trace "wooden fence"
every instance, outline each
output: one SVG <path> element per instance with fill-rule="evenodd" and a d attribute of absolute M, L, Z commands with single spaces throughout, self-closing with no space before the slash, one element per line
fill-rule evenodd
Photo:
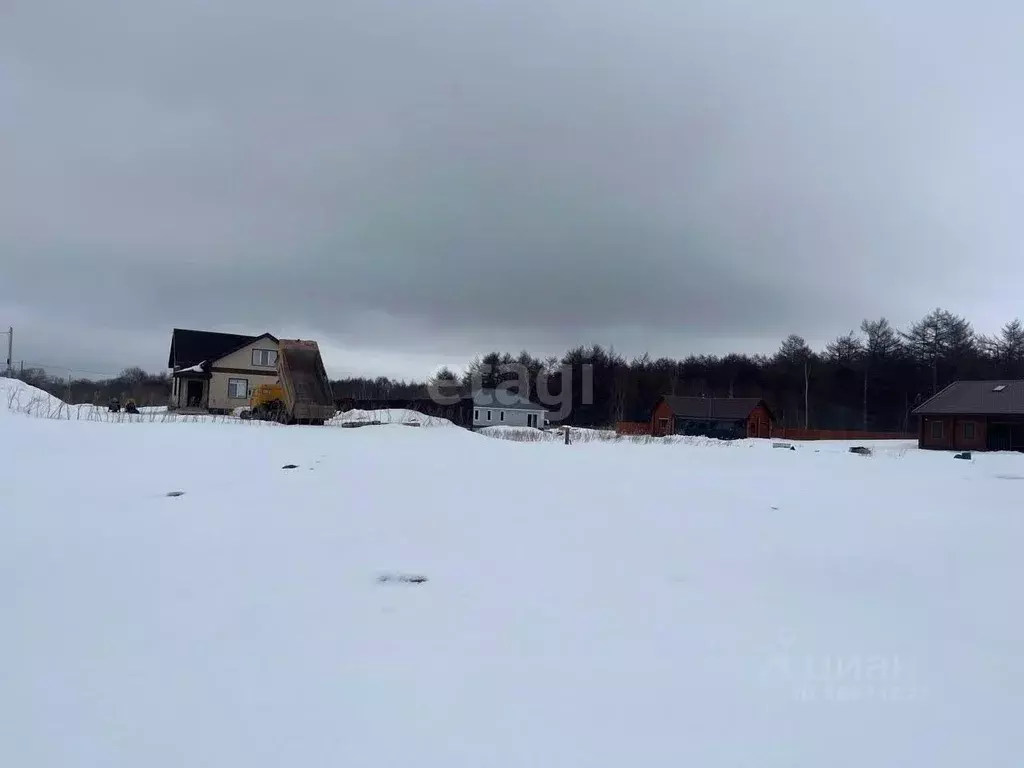
<path fill-rule="evenodd" d="M 771 438 L 798 440 L 884 440 L 888 439 L 901 440 L 918 440 L 918 434 L 912 433 L 854 430 L 827 430 L 795 428 L 774 427 L 771 432 Z"/>
<path fill-rule="evenodd" d="M 854 430 L 828 430 L 796 428 L 772 427 L 771 437 L 777 439 L 802 440 L 918 440 L 918 434 L 912 433 Z M 620 435 L 651 435 L 651 422 L 623 422 L 616 422 L 615 431 Z"/>
<path fill-rule="evenodd" d="M 615 430 L 618 435 L 651 435 L 651 422 L 631 422 L 621 421 L 616 423 Z"/>

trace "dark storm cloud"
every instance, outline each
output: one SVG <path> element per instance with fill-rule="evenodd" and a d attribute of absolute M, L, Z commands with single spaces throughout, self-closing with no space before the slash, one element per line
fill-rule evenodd
<path fill-rule="evenodd" d="M 0 29 L 0 247 L 0 313 L 39 354 L 82 366 L 162 365 L 168 329 L 175 325 L 309 333 L 340 350 L 335 368 L 356 369 L 371 359 L 447 362 L 496 346 L 550 351 L 598 340 L 631 352 L 728 351 L 733 343 L 769 349 L 791 331 L 822 341 L 881 313 L 903 322 L 943 303 L 989 329 L 1014 316 L 1022 177 L 1019 34 L 1024 13 L 1010 3 L 749 3 L 469 2 L 221 2 L 77 3 L 8 2 Z M 994 267 L 1008 277 L 992 284 Z"/>

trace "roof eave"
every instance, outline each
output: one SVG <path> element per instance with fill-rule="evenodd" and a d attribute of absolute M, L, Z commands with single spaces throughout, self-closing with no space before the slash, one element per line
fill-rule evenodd
<path fill-rule="evenodd" d="M 175 366 L 174 356 L 175 346 L 174 340 L 177 329 L 173 329 L 172 332 L 172 336 L 170 345 L 169 349 L 168 362 L 167 367 L 173 369 Z"/>
<path fill-rule="evenodd" d="M 946 392 L 952 387 L 959 383 L 959 379 L 949 384 L 941 390 L 930 397 L 911 411 L 912 414 L 926 415 L 926 413 L 921 410 L 931 403 Z"/>

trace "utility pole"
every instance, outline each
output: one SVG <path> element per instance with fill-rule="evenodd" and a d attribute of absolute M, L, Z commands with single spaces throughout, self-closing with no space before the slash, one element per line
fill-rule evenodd
<path fill-rule="evenodd" d="M 9 375 L 13 370 L 13 326 L 11 326 L 6 334 L 8 338 L 6 365 L 6 369 Z"/>

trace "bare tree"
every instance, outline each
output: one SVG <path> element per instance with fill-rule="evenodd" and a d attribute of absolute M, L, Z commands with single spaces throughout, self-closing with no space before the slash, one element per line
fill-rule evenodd
<path fill-rule="evenodd" d="M 809 428 L 809 384 L 811 364 L 814 354 L 803 337 L 796 334 L 790 334 L 782 343 L 776 355 L 776 360 L 787 365 L 802 368 L 804 384 L 804 429 Z"/>
<path fill-rule="evenodd" d="M 906 344 L 909 352 L 916 361 L 930 367 L 932 374 L 932 395 L 939 390 L 939 365 L 944 361 L 955 361 L 976 350 L 975 337 L 972 327 L 968 321 L 946 310 L 937 308 L 921 320 L 912 324 L 908 332 L 899 332 Z"/>

